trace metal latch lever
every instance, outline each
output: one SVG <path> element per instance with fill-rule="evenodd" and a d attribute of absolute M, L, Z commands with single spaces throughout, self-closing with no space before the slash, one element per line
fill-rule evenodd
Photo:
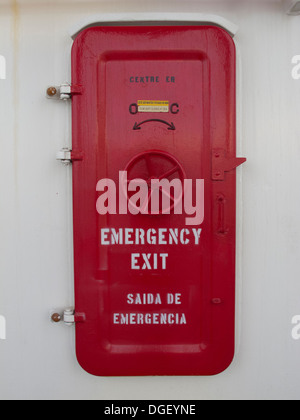
<path fill-rule="evenodd" d="M 71 326 L 75 324 L 75 323 L 84 322 L 86 319 L 85 314 L 76 312 L 73 308 L 68 308 L 64 310 L 63 315 L 56 313 L 52 314 L 51 319 L 53 322 L 57 323 L 61 321 L 63 321 L 64 322 L 66 326 Z"/>
<path fill-rule="evenodd" d="M 48 99 L 66 100 L 71 99 L 73 95 L 78 95 L 82 94 L 82 87 L 78 85 L 73 85 L 66 83 L 59 86 L 51 86 L 47 88 L 46 95 Z"/>

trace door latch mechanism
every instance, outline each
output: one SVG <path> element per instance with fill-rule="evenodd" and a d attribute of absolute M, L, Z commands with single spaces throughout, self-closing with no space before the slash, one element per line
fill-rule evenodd
<path fill-rule="evenodd" d="M 73 85 L 66 83 L 59 86 L 51 86 L 47 88 L 46 95 L 48 99 L 64 100 L 68 100 L 71 99 L 73 95 L 78 95 L 82 94 L 82 87 L 78 85 Z"/>
<path fill-rule="evenodd" d="M 234 170 L 241 165 L 246 162 L 246 158 L 239 158 L 235 157 L 231 158 L 228 158 L 224 149 L 213 149 L 212 154 L 212 180 L 217 181 L 224 181 L 225 177 L 225 173 Z"/>
<path fill-rule="evenodd" d="M 77 313 L 73 308 L 68 308 L 64 310 L 63 314 L 55 313 L 52 314 L 51 318 L 52 322 L 57 323 L 63 321 L 66 326 L 71 326 L 75 324 L 75 323 L 84 322 L 86 318 L 85 319 L 85 314 L 81 313 Z"/>
<path fill-rule="evenodd" d="M 51 86 L 47 88 L 46 95 L 48 99 L 62 100 L 66 101 L 70 99 L 75 95 L 81 95 L 83 91 L 82 86 L 69 84 L 70 83 L 66 83 L 59 86 Z M 56 159 L 67 165 L 75 161 L 79 161 L 83 159 L 83 154 L 79 151 L 74 151 L 67 147 L 59 151 L 56 155 Z"/>

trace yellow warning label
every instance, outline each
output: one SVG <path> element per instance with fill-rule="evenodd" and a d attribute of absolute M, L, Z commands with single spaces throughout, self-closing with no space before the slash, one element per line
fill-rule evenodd
<path fill-rule="evenodd" d="M 159 113 L 161 112 L 168 113 L 169 111 L 169 101 L 165 101 L 147 100 L 139 100 L 138 103 L 138 112 L 147 112 L 145 113 L 155 112 Z"/>

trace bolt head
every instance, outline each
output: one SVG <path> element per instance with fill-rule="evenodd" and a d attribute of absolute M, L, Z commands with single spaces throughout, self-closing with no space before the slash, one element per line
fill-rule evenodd
<path fill-rule="evenodd" d="M 51 320 L 56 323 L 59 323 L 61 320 L 61 315 L 57 313 L 55 313 L 51 316 Z"/>
<path fill-rule="evenodd" d="M 47 95 L 51 97 L 55 96 L 57 93 L 57 89 L 54 87 L 49 87 L 47 90 Z"/>

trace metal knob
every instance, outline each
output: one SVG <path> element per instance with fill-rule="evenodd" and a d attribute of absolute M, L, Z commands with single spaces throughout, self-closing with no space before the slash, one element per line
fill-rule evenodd
<path fill-rule="evenodd" d="M 56 95 L 57 94 L 57 90 L 56 87 L 49 87 L 47 90 L 47 95 L 50 97 L 52 97 Z"/>
<path fill-rule="evenodd" d="M 55 313 L 51 316 L 51 320 L 55 323 L 59 323 L 61 320 L 61 315 L 57 313 Z"/>

